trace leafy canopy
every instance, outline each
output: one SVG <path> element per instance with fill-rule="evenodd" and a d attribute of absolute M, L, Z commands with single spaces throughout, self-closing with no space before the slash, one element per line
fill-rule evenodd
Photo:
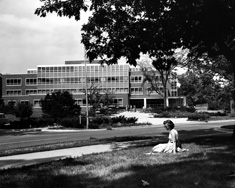
<path fill-rule="evenodd" d="M 16 117 L 20 117 L 21 121 L 22 120 L 25 118 L 29 118 L 33 113 L 33 109 L 31 104 L 29 103 L 17 103 L 16 107 L 15 108 L 15 113 Z"/>
<path fill-rule="evenodd" d="M 206 71 L 202 72 L 192 71 L 187 71 L 186 73 L 178 77 L 178 79 L 181 85 L 179 89 L 179 93 L 187 98 L 187 104 L 190 106 L 194 106 L 197 104 L 208 103 L 209 107 L 210 110 L 224 109 L 229 110 L 229 106 L 231 95 L 230 97 L 230 93 L 231 85 L 224 85 L 219 82 L 219 80 L 214 79 L 212 74 L 211 74 Z"/>
<path fill-rule="evenodd" d="M 60 16 L 66 16 L 70 17 L 74 16 L 76 20 L 80 20 L 80 11 L 89 9 L 93 12 L 88 23 L 82 27 L 82 42 L 85 46 L 87 51 L 87 55 L 91 61 L 97 58 L 101 58 L 106 63 L 111 64 L 116 63 L 119 58 L 126 57 L 129 64 L 136 65 L 136 61 L 140 56 L 141 53 L 147 54 L 151 57 L 156 57 L 164 55 L 169 56 L 173 54 L 173 49 L 182 47 L 189 49 L 192 57 L 200 58 L 207 56 L 211 61 L 197 61 L 198 65 L 206 64 L 211 66 L 216 64 L 218 73 L 233 75 L 233 79 L 234 85 L 235 69 L 235 0 L 158 0 L 93 0 L 89 1 L 81 0 L 41 0 L 44 5 L 37 9 L 34 13 L 40 16 L 45 16 L 49 12 L 55 12 Z M 216 63 L 222 59 L 226 59 L 221 63 Z"/>
<path fill-rule="evenodd" d="M 41 105 L 43 113 L 44 113 L 56 119 L 56 120 L 59 118 L 71 117 L 76 116 L 80 114 L 81 109 L 79 105 L 75 104 L 75 100 L 73 98 L 72 94 L 71 94 L 67 91 L 62 91 L 64 92 L 59 91 L 48 94 L 47 94 L 44 99 L 41 99 Z"/>
<path fill-rule="evenodd" d="M 227 59 L 233 59 L 235 55 L 231 53 L 234 49 L 235 4 L 234 0 L 167 0 L 169 1 L 161 0 L 93 0 L 89 1 L 81 0 L 39 0 L 44 4 L 34 12 L 40 16 L 44 16 L 48 13 L 56 12 L 60 16 L 74 17 L 76 20 L 80 20 L 80 10 L 86 11 L 89 7 L 93 14 L 90 19 L 88 24 L 83 27 L 84 34 L 83 37 L 83 42 L 89 51 L 88 56 L 92 59 L 99 56 L 106 56 L 115 60 L 122 55 L 126 56 L 131 64 L 134 64 L 134 59 L 139 57 L 139 52 L 155 54 L 156 50 L 161 50 L 165 52 L 178 47 L 184 46 L 192 50 L 196 50 L 198 54 L 206 52 L 213 56 L 220 54 L 225 55 Z M 118 51 L 114 52 L 114 47 Z M 92 43 L 91 39 L 96 41 Z"/>

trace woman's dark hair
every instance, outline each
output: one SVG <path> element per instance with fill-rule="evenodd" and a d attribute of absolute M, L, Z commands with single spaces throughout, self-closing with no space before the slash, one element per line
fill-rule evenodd
<path fill-rule="evenodd" d="M 170 120 L 165 120 L 163 123 L 165 127 L 166 125 L 171 129 L 173 129 L 175 127 L 174 123 Z"/>

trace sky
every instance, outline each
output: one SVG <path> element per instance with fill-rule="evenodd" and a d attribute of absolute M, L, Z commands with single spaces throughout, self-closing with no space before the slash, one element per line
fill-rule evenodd
<path fill-rule="evenodd" d="M 0 73 L 4 74 L 11 73 L 26 73 L 28 69 L 35 69 L 39 65 L 57 65 L 64 64 L 65 61 L 72 60 L 84 60 L 84 47 L 81 41 L 81 26 L 88 21 L 88 13 L 81 13 L 81 20 L 76 22 L 74 18 L 70 19 L 66 17 L 58 17 L 54 14 L 48 14 L 47 17 L 42 18 L 34 14 L 35 10 L 43 4 L 39 0 L 0 0 Z"/>
<path fill-rule="evenodd" d="M 59 17 L 55 14 L 49 14 L 45 17 L 40 17 L 34 14 L 35 10 L 44 4 L 38 0 L 0 0 L 0 74 L 14 74 L 18 73 L 23 74 L 27 73 L 27 69 L 36 69 L 38 65 L 60 65 L 65 63 L 65 61 L 78 60 L 84 60 L 84 47 L 81 41 L 81 29 L 83 24 L 87 23 L 88 17 L 92 14 L 81 12 L 81 20 L 77 21 L 73 18 L 63 17 Z M 126 61 L 123 57 L 118 63 L 125 63 Z"/>

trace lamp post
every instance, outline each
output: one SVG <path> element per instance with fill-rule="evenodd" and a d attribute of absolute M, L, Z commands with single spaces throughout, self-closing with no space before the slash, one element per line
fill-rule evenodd
<path fill-rule="evenodd" d="M 86 129 L 90 128 L 89 127 L 89 116 L 88 101 L 88 94 L 87 79 L 87 66 L 86 55 L 86 51 L 84 47 L 84 57 L 85 71 L 85 93 L 86 97 L 85 95 L 86 99 Z"/>

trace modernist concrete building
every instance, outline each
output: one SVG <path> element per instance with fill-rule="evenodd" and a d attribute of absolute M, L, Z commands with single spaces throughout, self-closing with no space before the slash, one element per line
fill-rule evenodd
<path fill-rule="evenodd" d="M 152 106 L 163 106 L 163 96 L 158 94 L 155 92 L 150 92 L 148 88 L 143 88 L 143 75 L 139 67 L 131 67 L 127 64 L 123 65 L 119 64 L 115 65 L 101 65 L 97 62 L 84 64 L 84 61 L 65 61 L 65 65 L 38 65 L 36 69 L 28 69 L 26 74 L 2 74 L 2 97 L 4 100 L 5 104 L 12 102 L 31 103 L 35 110 L 40 108 L 40 99 L 44 98 L 46 94 L 59 90 L 62 91 L 66 90 L 73 94 L 74 98 L 80 106 L 85 106 L 85 97 L 84 90 L 86 86 L 86 77 L 87 79 L 87 87 L 88 89 L 92 84 L 100 88 L 102 94 L 102 90 L 109 90 L 112 94 L 114 98 L 114 104 L 120 107 L 124 107 L 128 105 L 136 106 L 136 108 L 146 108 Z M 175 78 L 171 78 L 168 84 L 169 106 L 173 106 L 186 105 L 185 98 L 178 96 L 177 88 L 176 85 L 177 83 Z"/>

